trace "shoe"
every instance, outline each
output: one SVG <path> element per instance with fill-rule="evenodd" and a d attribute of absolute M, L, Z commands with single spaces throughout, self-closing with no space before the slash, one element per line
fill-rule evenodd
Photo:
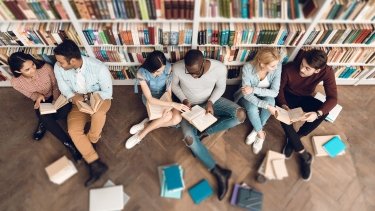
<path fill-rule="evenodd" d="M 63 144 L 68 150 L 71 154 L 76 163 L 82 159 L 82 155 L 81 154 L 77 149 L 72 141 L 70 140 L 71 141 L 63 142 Z"/>
<path fill-rule="evenodd" d="M 292 146 L 289 142 L 289 138 L 286 138 L 286 144 L 284 145 L 282 153 L 284 154 L 286 159 L 290 159 L 291 156 L 294 150 Z"/>
<path fill-rule="evenodd" d="M 301 176 L 304 181 L 309 181 L 311 178 L 312 174 L 311 165 L 313 161 L 313 157 L 310 153 L 306 151 L 307 157 L 309 158 L 303 158 L 301 154 L 300 157 L 300 166 Z"/>
<path fill-rule="evenodd" d="M 215 165 L 215 166 L 211 171 L 212 173 L 215 177 L 217 181 L 218 189 L 217 195 L 219 200 L 222 200 L 226 194 L 228 190 L 228 181 L 231 175 L 231 171 L 230 170 L 221 168 L 219 165 Z"/>
<path fill-rule="evenodd" d="M 256 135 L 256 139 L 253 145 L 253 153 L 256 154 L 257 154 L 261 151 L 263 143 L 264 143 L 265 139 L 260 138 L 257 136 Z"/>
<path fill-rule="evenodd" d="M 143 130 L 145 126 L 145 122 L 146 123 L 150 120 L 147 118 L 146 117 L 143 121 L 135 125 L 130 128 L 130 134 L 134 135 L 135 134 Z"/>
<path fill-rule="evenodd" d="M 108 169 L 107 165 L 100 161 L 101 160 L 97 160 L 92 163 L 88 164 L 88 166 L 90 177 L 87 181 L 86 179 L 85 186 L 87 187 L 89 186 L 99 179 L 101 175 L 105 173 Z"/>
<path fill-rule="evenodd" d="M 257 132 L 255 130 L 251 130 L 253 131 L 246 137 L 245 143 L 248 145 L 250 145 L 255 142 L 256 136 L 257 136 Z"/>
<path fill-rule="evenodd" d="M 128 139 L 125 144 L 125 148 L 127 149 L 131 149 L 132 148 L 136 145 L 141 141 L 143 140 L 140 138 L 138 133 L 136 134 L 135 134 Z"/>
<path fill-rule="evenodd" d="M 43 123 L 41 122 L 39 122 L 38 126 L 35 131 L 33 135 L 33 139 L 37 141 L 41 140 L 44 136 L 46 131 L 46 129 Z"/>

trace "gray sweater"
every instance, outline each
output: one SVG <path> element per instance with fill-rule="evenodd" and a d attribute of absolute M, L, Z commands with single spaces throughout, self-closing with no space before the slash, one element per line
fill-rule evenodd
<path fill-rule="evenodd" d="M 194 105 L 204 103 L 210 100 L 214 103 L 224 94 L 226 87 L 227 68 L 224 64 L 216 60 L 208 59 L 211 63 L 210 69 L 199 78 L 194 78 L 189 74 L 185 74 L 185 65 L 183 60 L 173 65 L 173 71 L 172 90 L 175 95 L 179 98 L 181 102 L 185 99 L 189 99 L 187 100 Z"/>

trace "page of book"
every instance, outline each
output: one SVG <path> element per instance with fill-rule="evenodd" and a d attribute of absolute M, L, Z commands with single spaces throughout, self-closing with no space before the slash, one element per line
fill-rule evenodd
<path fill-rule="evenodd" d="M 213 114 L 208 113 L 206 114 L 204 114 L 195 118 L 191 121 L 194 126 L 201 132 L 208 128 L 210 126 L 217 121 L 217 118 L 212 115 Z"/>
<path fill-rule="evenodd" d="M 182 114 L 181 114 L 183 118 L 184 118 L 188 121 L 190 122 L 191 121 L 195 118 L 197 117 L 205 114 L 206 110 L 198 105 L 194 105 L 196 106 L 192 107 L 190 111 L 183 112 Z"/>
<path fill-rule="evenodd" d="M 299 121 L 304 117 L 304 113 L 301 107 L 288 110 L 286 110 L 280 107 L 276 106 L 277 111 L 276 114 L 276 119 L 289 125 L 293 123 L 294 122 Z"/>
<path fill-rule="evenodd" d="M 90 104 L 93 111 L 95 112 L 99 109 L 102 104 L 103 100 L 102 99 L 98 93 L 92 93 L 90 96 Z"/>
<path fill-rule="evenodd" d="M 41 115 L 49 114 L 54 113 L 58 112 L 57 111 L 57 110 L 53 104 L 51 103 L 40 103 L 39 112 L 40 110 Z"/>

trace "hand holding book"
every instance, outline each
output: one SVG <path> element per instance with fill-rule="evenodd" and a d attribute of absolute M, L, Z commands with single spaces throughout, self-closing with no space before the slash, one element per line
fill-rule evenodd
<path fill-rule="evenodd" d="M 300 121 L 304 121 L 311 122 L 315 121 L 318 117 L 316 112 L 307 112 L 309 113 L 305 113 L 304 116 L 304 118 Z"/>

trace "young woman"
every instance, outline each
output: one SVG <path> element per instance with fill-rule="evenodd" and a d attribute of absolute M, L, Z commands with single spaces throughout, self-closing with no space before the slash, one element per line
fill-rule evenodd
<path fill-rule="evenodd" d="M 35 59 L 33 56 L 20 52 L 15 52 L 8 59 L 8 63 L 14 76 L 11 81 L 13 88 L 32 100 L 33 99 L 35 112 L 39 121 L 39 129 L 42 128 L 51 132 L 70 152 L 75 160 L 77 161 L 81 159 L 81 155 L 77 150 L 69 136 L 59 125 L 56 120 L 62 118 L 66 117 L 71 108 L 71 102 L 61 108 L 54 114 L 49 114 L 41 115 L 39 111 L 40 103 L 44 102 L 48 102 L 50 103 L 54 101 L 59 97 L 60 93 L 58 89 L 56 79 L 53 72 L 52 66 L 40 60 Z M 41 139 L 44 133 L 41 135 L 40 131 L 37 131 L 34 135 L 34 139 L 39 140 Z"/>
<path fill-rule="evenodd" d="M 180 111 L 186 111 L 190 109 L 186 106 L 178 103 L 159 100 L 162 95 L 166 92 L 171 97 L 171 65 L 161 51 L 154 51 L 149 54 L 144 62 L 140 67 L 137 73 L 137 77 L 143 93 L 142 98 L 144 105 L 147 103 L 154 105 L 167 106 L 173 107 L 173 110 L 164 112 L 162 117 L 151 121 L 147 117 L 141 122 L 131 127 L 130 132 L 133 135 L 126 142 L 125 146 L 128 150 L 137 144 L 150 132 L 155 129 L 162 127 L 166 127 L 176 125 L 181 121 Z M 135 86 L 137 93 L 137 83 Z"/>
<path fill-rule="evenodd" d="M 242 72 L 242 86 L 235 94 L 235 101 L 237 102 L 247 110 L 248 117 L 253 127 L 252 132 L 246 137 L 246 144 L 251 145 L 253 142 L 253 152 L 256 154 L 260 152 L 267 133 L 263 129 L 263 128 L 271 114 L 275 115 L 276 110 L 275 105 L 275 98 L 278 94 L 280 85 L 281 73 L 281 58 L 277 49 L 266 47 L 268 48 L 263 48 L 258 51 L 253 61 L 244 65 Z"/>

